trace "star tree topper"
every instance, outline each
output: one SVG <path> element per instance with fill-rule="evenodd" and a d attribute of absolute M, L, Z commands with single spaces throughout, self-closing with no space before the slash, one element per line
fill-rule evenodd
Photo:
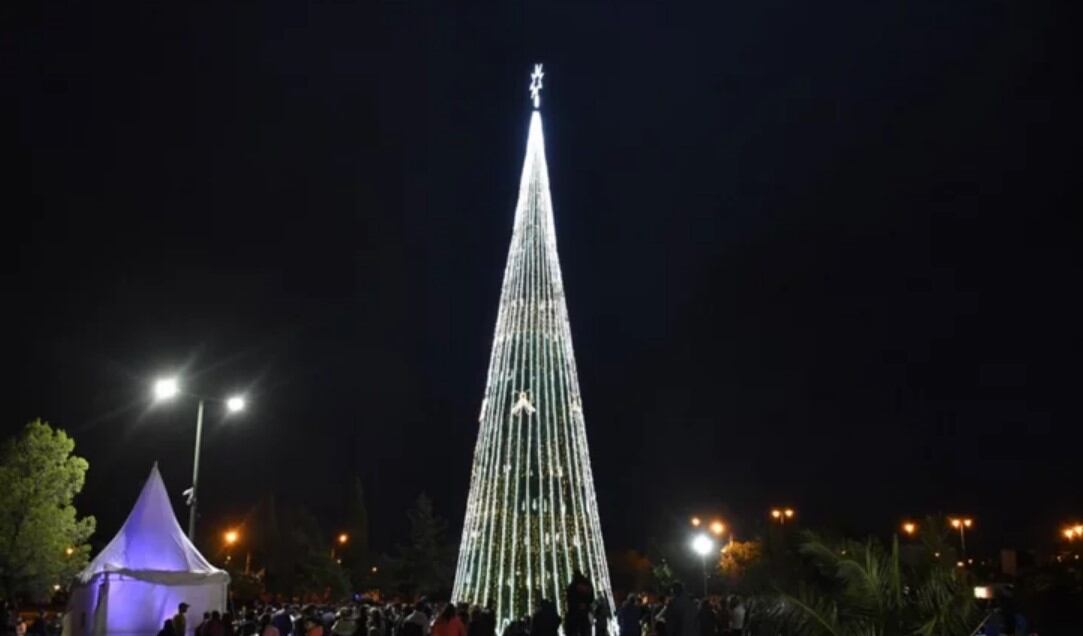
<path fill-rule="evenodd" d="M 531 75 L 531 82 L 529 90 L 535 109 L 540 108 L 540 94 L 542 87 L 542 79 L 544 76 L 542 64 L 534 64 L 534 71 Z"/>

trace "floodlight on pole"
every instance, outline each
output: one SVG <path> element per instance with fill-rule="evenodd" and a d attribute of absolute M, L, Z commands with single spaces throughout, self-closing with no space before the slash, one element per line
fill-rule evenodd
<path fill-rule="evenodd" d="M 167 400 L 176 397 L 179 393 L 179 382 L 176 377 L 168 377 L 157 380 L 154 385 L 154 395 L 156 400 Z"/>
<path fill-rule="evenodd" d="M 188 536 L 190 540 L 195 541 L 195 525 L 197 517 L 198 491 L 198 484 L 204 410 L 205 402 L 224 403 L 228 413 L 236 413 L 245 409 L 246 403 L 244 396 L 240 395 L 234 395 L 225 400 L 207 398 L 186 392 L 187 396 L 198 399 L 196 419 L 196 430 L 193 467 L 192 486 L 184 491 L 189 509 Z M 171 376 L 156 380 L 153 386 L 155 401 L 162 401 L 175 398 L 181 394 L 179 381 L 177 377 Z"/>
<path fill-rule="evenodd" d="M 704 533 L 700 533 L 694 537 L 691 544 L 692 550 L 700 556 L 703 575 L 704 586 L 703 591 L 705 599 L 708 591 L 708 572 L 706 564 L 706 560 L 709 553 L 713 551 L 715 544 L 708 534 Z"/>

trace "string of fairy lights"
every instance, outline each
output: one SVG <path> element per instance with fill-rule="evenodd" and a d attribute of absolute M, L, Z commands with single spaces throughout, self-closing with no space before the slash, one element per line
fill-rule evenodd
<path fill-rule="evenodd" d="M 484 398 L 481 405 L 479 435 L 471 475 L 471 483 L 453 593 L 454 601 L 493 607 L 499 625 L 530 614 L 542 598 L 552 600 L 563 614 L 564 588 L 577 570 L 592 580 L 596 596 L 614 606 L 600 528 L 570 328 L 557 249 L 539 104 L 542 70 L 539 64 L 531 77 L 531 95 L 534 102 L 512 236 L 505 272 Z"/>

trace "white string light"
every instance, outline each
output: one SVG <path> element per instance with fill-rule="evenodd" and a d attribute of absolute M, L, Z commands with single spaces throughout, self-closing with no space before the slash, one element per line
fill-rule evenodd
<path fill-rule="evenodd" d="M 479 415 L 480 423 L 452 600 L 493 607 L 499 627 L 533 612 L 539 599 L 552 599 L 561 615 L 565 610 L 564 589 L 576 569 L 591 579 L 597 598 L 609 604 L 611 617 L 615 611 L 603 545 L 564 291 L 558 256 L 540 113 L 536 109 L 532 114 L 511 243 L 508 254 L 485 391 Z M 537 109 L 543 72 L 537 64 L 531 77 L 531 96 Z"/>

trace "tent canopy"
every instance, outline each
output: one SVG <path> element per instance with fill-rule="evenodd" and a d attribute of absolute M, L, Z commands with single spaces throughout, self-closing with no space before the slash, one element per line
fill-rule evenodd
<path fill-rule="evenodd" d="M 77 577 L 79 583 L 87 584 L 95 577 L 104 573 L 114 573 L 150 582 L 177 585 L 217 582 L 227 583 L 229 578 L 226 572 L 211 565 L 198 551 L 179 526 L 156 462 L 138 498 L 124 524 L 114 538 L 88 565 Z"/>

